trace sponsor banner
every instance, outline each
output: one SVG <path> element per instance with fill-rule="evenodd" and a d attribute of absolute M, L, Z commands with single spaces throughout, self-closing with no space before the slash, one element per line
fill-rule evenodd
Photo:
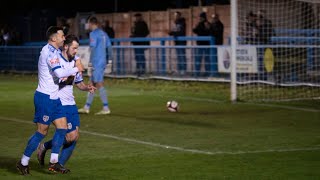
<path fill-rule="evenodd" d="M 237 64 L 236 62 L 237 72 L 240 73 L 257 73 L 258 71 L 257 58 L 257 49 L 254 47 L 239 47 L 236 52 Z M 218 71 L 222 73 L 230 73 L 231 71 L 231 47 L 218 47 Z"/>
<path fill-rule="evenodd" d="M 77 55 L 79 56 L 84 67 L 86 69 L 88 68 L 88 64 L 90 59 L 90 47 L 88 46 L 79 46 Z"/>

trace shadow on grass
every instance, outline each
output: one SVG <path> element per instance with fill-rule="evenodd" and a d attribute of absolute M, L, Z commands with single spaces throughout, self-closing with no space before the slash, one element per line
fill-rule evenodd
<path fill-rule="evenodd" d="M 20 173 L 17 169 L 16 167 L 16 163 L 20 160 L 19 158 L 15 158 L 4 156 L 0 156 L 1 161 L 0 162 L 0 166 L 2 169 L 6 169 L 9 173 L 20 175 Z M 41 167 L 40 166 L 37 161 L 30 161 L 29 165 L 30 169 L 30 173 L 32 176 L 32 172 L 36 171 L 37 172 L 43 174 L 49 174 L 49 175 L 54 174 L 48 171 L 47 166 Z"/>

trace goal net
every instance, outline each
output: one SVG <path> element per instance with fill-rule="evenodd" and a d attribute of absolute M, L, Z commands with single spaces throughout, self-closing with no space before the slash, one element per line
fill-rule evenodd
<path fill-rule="evenodd" d="M 237 54 L 236 67 L 237 99 L 248 101 L 290 100 L 307 99 L 320 99 L 320 0 L 237 0 L 237 43 L 236 50 Z"/>

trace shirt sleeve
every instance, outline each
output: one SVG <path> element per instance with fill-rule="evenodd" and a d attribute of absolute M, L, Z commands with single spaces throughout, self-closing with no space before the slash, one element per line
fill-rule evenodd
<path fill-rule="evenodd" d="M 75 80 L 75 84 L 81 83 L 83 80 L 82 74 L 78 73 L 76 73 Z"/>
<path fill-rule="evenodd" d="M 53 72 L 57 69 L 61 68 L 60 62 L 58 56 L 58 54 L 56 53 L 49 53 L 46 61 L 47 61 L 48 66 L 50 67 Z"/>
<path fill-rule="evenodd" d="M 90 32 L 90 47 L 96 47 L 97 41 L 97 36 L 94 34 L 96 33 Z"/>

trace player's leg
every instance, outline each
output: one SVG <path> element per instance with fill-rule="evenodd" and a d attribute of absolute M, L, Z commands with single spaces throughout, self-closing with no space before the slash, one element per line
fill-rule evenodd
<path fill-rule="evenodd" d="M 76 128 L 76 129 L 72 131 L 67 133 L 65 138 L 61 152 L 59 158 L 59 163 L 63 166 L 65 165 L 67 161 L 70 157 L 76 145 L 77 141 L 79 137 L 79 129 L 77 125 Z M 51 149 L 52 147 L 52 139 L 48 141 L 39 145 L 38 150 L 37 157 L 40 165 L 44 165 L 45 153 L 46 155 L 47 150 Z"/>
<path fill-rule="evenodd" d="M 70 158 L 78 140 L 79 136 L 80 118 L 78 112 L 77 114 L 78 109 L 76 105 L 71 105 L 73 106 L 66 106 L 67 113 L 67 117 L 68 125 L 67 123 L 68 128 L 68 132 L 65 139 L 67 139 L 66 140 L 62 148 L 59 159 L 59 163 L 64 166 L 68 160 Z"/>
<path fill-rule="evenodd" d="M 20 161 L 16 163 L 16 168 L 19 170 L 22 175 L 28 175 L 29 173 L 29 161 L 32 154 L 35 151 L 39 144 L 45 136 L 47 134 L 49 126 L 51 122 L 52 114 L 51 109 L 52 111 L 52 101 L 48 95 L 39 92 L 35 92 L 34 97 L 34 106 L 35 108 L 34 123 L 37 123 L 37 130 L 29 139 L 23 155 Z M 43 105 L 46 104 L 46 106 Z"/>
<path fill-rule="evenodd" d="M 65 111 L 66 111 L 67 123 L 68 128 L 67 133 L 65 137 L 63 145 L 62 150 L 59 157 L 59 165 L 60 163 L 63 167 L 64 166 L 66 162 L 70 157 L 74 149 L 79 136 L 80 118 L 77 111 L 77 107 L 75 105 L 73 106 L 63 106 Z M 50 140 L 40 145 L 39 144 L 37 157 L 40 164 L 43 165 L 46 152 L 48 150 L 52 148 L 52 140 Z"/>
<path fill-rule="evenodd" d="M 58 163 L 59 157 L 60 148 L 62 147 L 67 131 L 67 122 L 65 112 L 61 103 L 60 99 L 59 99 L 55 101 L 55 114 L 53 124 L 55 125 L 56 129 L 55 133 L 52 140 L 52 147 L 50 161 L 48 170 L 52 172 L 56 172 L 65 173 L 69 172 L 69 170 L 65 168 Z"/>
<path fill-rule="evenodd" d="M 107 99 L 107 94 L 106 90 L 104 86 L 104 69 L 102 68 L 96 69 L 96 72 L 94 74 L 94 79 L 93 79 L 96 85 L 95 86 L 99 91 L 99 95 L 103 105 L 103 109 L 99 112 L 95 114 L 97 115 L 101 115 L 110 114 L 111 112 L 109 108 L 108 97 Z"/>
<path fill-rule="evenodd" d="M 78 109 L 78 112 L 82 114 L 89 114 L 90 110 L 90 107 L 94 99 L 95 94 L 94 92 L 92 93 L 88 92 L 87 95 L 86 103 L 85 104 L 83 108 Z M 94 78 L 94 76 L 93 78 L 95 70 L 92 70 L 92 74 L 90 78 L 91 83 L 92 83 L 93 86 L 95 84 L 92 82 Z"/>
<path fill-rule="evenodd" d="M 79 137 L 79 132 L 78 127 L 77 125 L 76 130 L 75 130 L 71 132 L 66 135 L 66 143 L 63 145 L 59 159 L 59 163 L 64 166 L 71 156 L 76 146 L 77 141 Z"/>

